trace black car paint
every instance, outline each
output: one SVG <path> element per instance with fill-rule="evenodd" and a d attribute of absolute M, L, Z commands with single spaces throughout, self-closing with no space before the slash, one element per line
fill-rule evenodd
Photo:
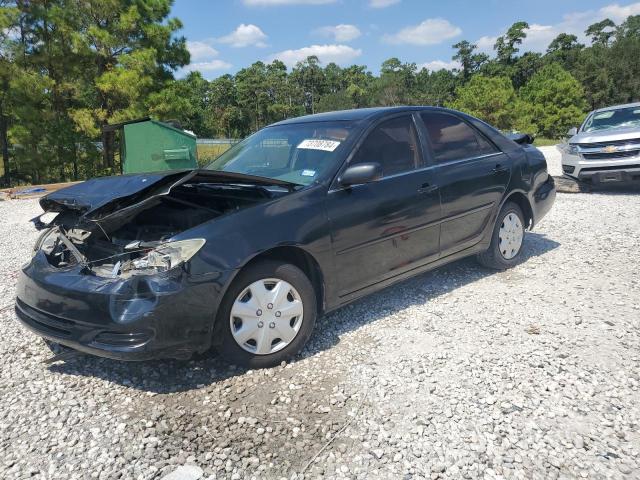
<path fill-rule="evenodd" d="M 23 324 L 40 335 L 82 351 L 112 358 L 138 360 L 161 357 L 183 358 L 207 349 L 218 340 L 214 332 L 217 307 L 236 274 L 247 264 L 266 255 L 300 259 L 313 280 L 322 312 L 327 312 L 398 281 L 488 248 L 495 219 L 502 205 L 511 197 L 523 204 L 533 226 L 551 209 L 556 193 L 542 153 L 532 148 L 523 148 L 478 119 L 452 111 L 482 133 L 502 152 L 497 154 L 434 165 L 425 129 L 418 114 L 434 107 L 401 107 L 329 113 L 289 120 L 277 124 L 331 120 L 351 120 L 360 133 L 350 138 L 348 152 L 325 177 L 305 188 L 292 188 L 290 193 L 231 214 L 224 215 L 176 235 L 173 239 L 206 238 L 206 244 L 188 263 L 162 274 L 121 278 L 100 278 L 82 271 L 78 266 L 66 269 L 53 268 L 39 251 L 23 269 L 18 280 L 16 311 Z M 42 198 L 42 208 L 59 211 L 71 208 L 81 209 L 84 215 L 119 215 L 118 208 L 163 193 L 186 177 L 201 174 L 232 182 L 252 181 L 274 185 L 272 180 L 239 177 L 235 174 L 194 171 L 94 179 Z M 341 187 L 339 177 L 365 136 L 380 122 L 399 115 L 412 115 L 422 144 L 422 167 L 412 172 L 396 175 L 373 183 Z"/>

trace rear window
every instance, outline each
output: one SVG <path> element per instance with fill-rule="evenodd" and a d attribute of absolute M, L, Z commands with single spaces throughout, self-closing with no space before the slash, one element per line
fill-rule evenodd
<path fill-rule="evenodd" d="M 420 114 L 425 125 L 433 151 L 435 159 L 438 163 L 475 157 L 498 152 L 492 144 L 479 133 L 460 118 L 450 114 L 438 112 L 428 112 Z"/>

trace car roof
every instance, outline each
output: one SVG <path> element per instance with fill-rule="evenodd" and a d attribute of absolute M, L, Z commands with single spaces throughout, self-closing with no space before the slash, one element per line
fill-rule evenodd
<path fill-rule="evenodd" d="M 606 107 L 594 110 L 592 113 L 596 113 L 601 112 L 615 110 L 626 108 L 635 107 L 640 107 L 640 102 L 633 102 L 635 103 L 631 103 L 618 105 Z"/>
<path fill-rule="evenodd" d="M 352 121 L 373 120 L 389 114 L 425 110 L 438 110 L 447 111 L 448 109 L 438 107 L 422 106 L 399 106 L 395 107 L 377 107 L 335 111 L 303 116 L 288 119 L 275 123 L 269 126 L 276 126 L 302 123 L 319 122 L 342 121 Z"/>

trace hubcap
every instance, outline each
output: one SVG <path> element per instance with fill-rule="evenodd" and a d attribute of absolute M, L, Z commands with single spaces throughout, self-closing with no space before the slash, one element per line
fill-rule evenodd
<path fill-rule="evenodd" d="M 232 307 L 230 317 L 230 325 L 233 338 L 242 349 L 253 354 L 264 355 L 274 353 L 282 349 L 292 342 L 297 335 L 303 322 L 303 305 L 300 295 L 292 285 L 282 279 L 270 278 L 257 281 L 251 284 L 238 295 Z"/>
<path fill-rule="evenodd" d="M 505 216 L 499 231 L 499 245 L 500 251 L 503 257 L 508 260 L 514 258 L 519 252 L 522 245 L 524 230 L 519 217 L 515 213 L 511 212 Z"/>

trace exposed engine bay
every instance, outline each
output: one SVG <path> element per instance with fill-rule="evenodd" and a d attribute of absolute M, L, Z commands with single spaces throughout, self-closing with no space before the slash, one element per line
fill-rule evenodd
<path fill-rule="evenodd" d="M 292 190 L 279 185 L 271 186 L 224 182 L 214 182 L 206 176 L 194 176 L 187 181 L 175 183 L 163 191 L 145 196 L 136 195 L 129 199 L 118 198 L 116 207 L 112 201 L 89 213 L 63 205 L 53 220 L 45 226 L 37 217 L 34 222 L 39 229 L 46 228 L 36 244 L 33 255 L 39 251 L 44 253 L 50 265 L 57 268 L 69 268 L 81 265 L 86 273 L 102 277 L 125 278 L 138 274 L 154 274 L 173 268 L 192 257 L 205 243 L 204 239 L 171 240 L 173 236 L 216 218 L 286 194 Z"/>

